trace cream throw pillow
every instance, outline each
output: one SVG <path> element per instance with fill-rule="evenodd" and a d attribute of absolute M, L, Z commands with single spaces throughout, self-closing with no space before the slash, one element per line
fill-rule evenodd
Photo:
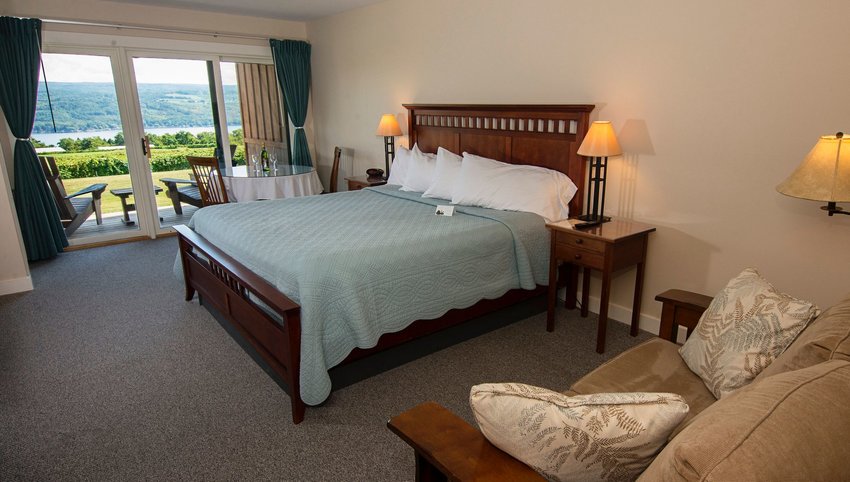
<path fill-rule="evenodd" d="M 476 385 L 470 391 L 470 404 L 481 431 L 490 442 L 551 480 L 631 480 L 637 477 L 650 463 L 666 442 L 668 436 L 686 416 L 689 407 L 679 395 L 665 393 L 624 393 L 569 396 L 541 388 L 520 384 L 504 383 Z"/>
<path fill-rule="evenodd" d="M 797 336 L 821 311 L 812 303 L 797 299 L 779 292 L 753 268 L 747 268 L 731 281 L 713 300 L 702 316 L 694 332 L 678 351 L 690 369 L 701 378 L 707 387 L 718 399 L 749 383 L 793 342 Z"/>

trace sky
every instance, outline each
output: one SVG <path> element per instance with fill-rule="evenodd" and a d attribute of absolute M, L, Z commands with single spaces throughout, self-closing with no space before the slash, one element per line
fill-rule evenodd
<path fill-rule="evenodd" d="M 56 54 L 44 53 L 42 57 L 48 82 L 113 82 L 111 66 L 109 57 L 86 55 Z M 134 67 L 137 83 L 207 84 L 206 62 L 201 60 L 134 58 Z M 224 85 L 236 85 L 235 64 L 222 62 L 222 81 Z"/>

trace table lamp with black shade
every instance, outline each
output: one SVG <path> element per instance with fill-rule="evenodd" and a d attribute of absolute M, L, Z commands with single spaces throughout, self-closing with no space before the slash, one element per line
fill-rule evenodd
<path fill-rule="evenodd" d="M 837 202 L 850 202 L 850 139 L 840 132 L 833 136 L 822 136 L 797 169 L 786 179 L 776 187 L 777 191 L 788 196 L 810 200 L 826 202 L 826 206 L 820 207 L 831 216 L 838 214 L 850 214 L 842 208 L 837 206 Z"/>
<path fill-rule="evenodd" d="M 394 148 L 394 137 L 403 135 L 395 115 L 391 114 L 384 114 L 381 118 L 376 134 L 384 137 L 385 163 L 386 168 L 384 173 L 385 179 L 389 178 L 390 166 L 395 153 Z"/>
<path fill-rule="evenodd" d="M 578 149 L 577 154 L 590 158 L 590 168 L 587 191 L 586 213 L 577 218 L 589 224 L 596 224 L 610 221 L 610 217 L 604 216 L 607 170 L 608 157 L 623 154 L 610 121 L 594 121 L 591 126 Z"/>

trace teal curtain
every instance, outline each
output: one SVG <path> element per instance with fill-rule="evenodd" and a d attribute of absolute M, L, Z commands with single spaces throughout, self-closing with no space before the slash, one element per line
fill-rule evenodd
<path fill-rule="evenodd" d="M 53 258 L 67 246 L 68 242 L 58 214 L 58 210 L 33 146 L 29 140 L 34 124 L 39 76 L 41 33 L 41 21 L 37 19 L 25 19 L 10 17 L 0 17 L 0 106 L 16 140 L 14 150 L 14 186 L 13 195 L 24 244 L 30 261 Z"/>
<path fill-rule="evenodd" d="M 311 78 L 311 45 L 303 41 L 269 39 L 279 84 L 284 95 L 284 107 L 295 129 L 294 144 L 292 151 L 292 165 L 313 166 L 304 129 L 307 111 Z"/>

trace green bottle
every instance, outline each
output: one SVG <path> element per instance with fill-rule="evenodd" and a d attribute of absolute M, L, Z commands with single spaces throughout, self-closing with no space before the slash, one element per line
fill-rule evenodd
<path fill-rule="evenodd" d="M 262 146 L 261 155 L 261 159 L 262 167 L 264 171 L 268 171 L 269 169 L 269 154 L 263 142 Z"/>

